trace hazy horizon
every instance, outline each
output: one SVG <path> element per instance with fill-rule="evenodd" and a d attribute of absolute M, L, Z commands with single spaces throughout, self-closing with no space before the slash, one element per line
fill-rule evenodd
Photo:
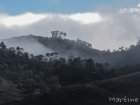
<path fill-rule="evenodd" d="M 140 5 L 138 0 L 126 0 L 122 1 L 120 0 L 116 1 L 110 0 L 103 1 L 105 0 L 93 1 L 87 0 L 86 2 L 81 0 L 75 1 L 71 1 L 67 2 L 63 0 L 36 0 L 35 4 L 32 0 L 28 2 L 21 0 L 20 2 L 16 0 L 10 2 L 6 0 L 4 1 L 0 1 L 0 39 L 2 39 L 21 36 L 33 34 L 33 35 L 46 36 L 50 36 L 50 32 L 54 30 L 62 30 L 68 34 L 67 38 L 72 39 L 80 39 L 88 42 L 92 44 L 94 49 L 105 50 L 109 49 L 112 50 L 117 49 L 120 47 L 128 47 L 131 45 L 135 45 L 140 36 L 140 29 L 139 31 L 140 23 Z"/>

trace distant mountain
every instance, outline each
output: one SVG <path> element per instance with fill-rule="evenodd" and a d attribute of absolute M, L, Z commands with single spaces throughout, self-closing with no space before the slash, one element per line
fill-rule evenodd
<path fill-rule="evenodd" d="M 30 35 L 29 36 L 13 37 L 14 38 L 5 39 L 3 40 L 8 47 L 17 47 L 17 46 L 21 47 L 26 51 L 35 55 L 43 54 L 44 55 L 47 53 L 53 52 L 57 52 L 59 56 L 67 58 L 70 56 L 85 58 L 92 58 L 95 60 L 93 61 L 104 63 L 106 62 L 116 67 L 123 67 L 121 66 L 136 64 L 140 62 L 140 46 L 139 42 L 136 46 L 133 45 L 129 47 L 131 48 L 124 49 L 122 46 L 119 50 L 111 52 L 109 51 L 102 51 L 92 48 L 91 44 L 87 42 L 78 39 L 76 40 L 71 40 L 59 37 L 46 37 Z"/>
<path fill-rule="evenodd" d="M 30 35 L 28 36 L 15 37 L 11 38 L 2 40 L 8 47 L 16 47 L 18 46 L 22 48 L 29 53 L 31 53 L 35 55 L 41 54 L 45 55 L 46 53 L 53 52 L 57 52 L 60 56 L 65 57 L 73 56 L 77 57 L 88 58 L 93 58 L 93 56 L 96 60 L 96 55 L 97 57 L 100 51 L 95 49 L 92 49 L 91 44 L 90 44 L 87 42 L 79 40 L 73 40 L 58 38 L 50 37 L 46 37 Z"/>

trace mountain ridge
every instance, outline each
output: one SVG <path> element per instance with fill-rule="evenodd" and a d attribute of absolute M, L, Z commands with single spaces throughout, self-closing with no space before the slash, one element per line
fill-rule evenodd
<path fill-rule="evenodd" d="M 47 53 L 54 52 L 58 53 L 59 56 L 67 58 L 70 56 L 85 58 L 92 58 L 97 62 L 106 63 L 106 62 L 110 64 L 114 67 L 121 67 L 125 65 L 125 66 L 131 64 L 136 64 L 140 62 L 140 54 L 139 56 L 140 50 L 140 46 L 139 42 L 137 45 L 131 45 L 130 48 L 124 49 L 122 46 L 120 49 L 113 52 L 107 51 L 101 51 L 97 49 L 92 48 L 90 44 L 90 43 L 78 39 L 76 40 L 70 40 L 65 38 L 59 37 L 45 37 L 32 35 L 28 35 L 28 36 L 15 37 L 3 40 L 8 46 L 16 47 L 18 46 L 24 48 L 24 50 L 35 55 L 44 55 Z"/>

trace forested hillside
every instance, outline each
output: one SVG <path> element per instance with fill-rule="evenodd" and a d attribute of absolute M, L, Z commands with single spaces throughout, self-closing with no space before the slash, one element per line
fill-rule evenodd
<path fill-rule="evenodd" d="M 13 47 L 7 48 L 3 41 L 0 45 L 0 104 L 9 105 L 41 105 L 45 104 L 54 105 L 83 105 L 100 105 L 104 103 L 108 105 L 108 97 L 113 96 L 122 96 L 126 95 L 139 97 L 139 88 L 140 84 L 139 79 L 139 64 L 131 66 L 126 66 L 123 68 L 112 69 L 108 63 L 98 63 L 93 61 L 95 60 L 71 56 L 67 59 L 59 57 L 57 53 L 46 53 L 46 55 L 39 55 L 35 56 L 24 51 L 24 49 L 19 47 L 15 48 Z M 129 90 L 133 91 L 130 94 Z"/>
<path fill-rule="evenodd" d="M 35 55 L 45 55 L 46 53 L 50 53 L 54 52 L 58 54 L 59 57 L 62 57 L 67 59 L 70 56 L 79 57 L 84 59 L 88 59 L 90 58 L 94 59 L 95 62 L 102 63 L 106 63 L 110 64 L 111 67 L 121 67 L 129 65 L 134 65 L 139 63 L 140 61 L 140 54 L 139 56 L 140 50 L 140 45 L 138 40 L 137 45 L 132 45 L 128 48 L 121 47 L 117 50 L 112 51 L 106 50 L 108 51 L 101 51 L 96 49 L 89 43 L 85 41 L 83 41 L 79 39 L 75 40 L 71 40 L 66 37 L 66 33 L 59 31 L 53 31 L 51 32 L 56 32 L 52 34 L 52 37 L 46 37 L 30 35 L 28 36 L 16 37 L 8 39 L 3 40 L 6 44 L 7 45 L 13 47 L 13 46 L 16 47 L 18 46 L 24 48 L 26 52 L 31 53 L 32 53 Z M 59 34 L 57 34 L 55 33 L 57 32 L 59 32 Z"/>
<path fill-rule="evenodd" d="M 22 48 L 18 47 L 16 48 L 10 47 L 12 48 L 6 48 L 5 44 L 3 43 L 4 42 L 0 43 L 0 76 L 1 84 L 0 82 L 1 97 L 3 97 L 0 101 L 2 104 L 4 100 L 6 102 L 13 100 L 17 100 L 20 99 L 37 94 L 41 95 L 60 89 L 64 86 L 76 85 L 83 84 L 93 81 L 106 79 L 111 77 L 111 70 L 109 69 L 107 64 L 93 63 L 95 62 L 91 59 L 84 59 L 71 57 L 67 60 L 63 58 L 58 58 L 56 53 L 47 53 L 44 57 L 43 55 L 39 55 L 35 56 L 26 52 L 24 52 Z"/>
<path fill-rule="evenodd" d="M 140 46 L 139 41 L 136 46 L 132 46 L 126 49 L 122 47 L 118 50 L 112 52 L 108 51 L 102 51 L 94 49 L 90 43 L 83 41 L 79 39 L 75 40 L 70 40 L 66 38 L 66 33 L 62 32 L 58 34 L 52 34 L 52 37 L 44 37 L 31 35 L 29 36 L 16 37 L 9 39 L 7 39 L 0 43 L 0 104 L 13 105 L 41 105 L 39 104 L 60 105 L 94 105 L 108 104 L 108 97 L 115 96 L 132 96 L 139 97 L 139 91 L 140 84 L 139 80 L 140 64 L 140 56 L 139 54 L 140 50 Z M 37 53 L 31 54 L 30 51 L 34 52 L 38 49 Z M 9 46 L 7 47 L 4 42 L 7 44 L 11 44 L 12 47 Z M 22 47 L 25 47 L 25 52 Z M 130 94 L 129 90 L 133 91 Z M 99 99 L 104 98 L 101 100 Z"/>

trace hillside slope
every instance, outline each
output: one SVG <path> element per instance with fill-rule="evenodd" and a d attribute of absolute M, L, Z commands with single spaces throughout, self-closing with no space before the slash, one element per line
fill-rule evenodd
<path fill-rule="evenodd" d="M 140 84 L 140 72 L 136 72 L 138 73 L 135 73 L 118 77 L 117 77 L 110 79 L 100 81 L 92 82 L 86 84 L 78 85 L 74 85 L 68 86 L 61 88 L 56 91 L 52 92 L 51 94 L 47 94 L 42 96 L 35 96 L 28 98 L 26 98 L 20 101 L 15 101 L 5 105 L 47 105 L 45 104 L 52 105 L 92 105 L 127 105 L 139 105 L 140 103 L 140 102 L 128 102 L 126 103 L 122 101 L 123 102 L 109 102 L 109 97 L 122 97 L 136 98 L 140 98 L 140 90 L 139 92 Z"/>
<path fill-rule="evenodd" d="M 123 47 L 118 50 L 113 52 L 107 51 L 102 51 L 92 48 L 91 44 L 87 42 L 79 40 L 71 40 L 63 38 L 48 37 L 44 37 L 40 36 L 28 35 L 30 36 L 24 36 L 11 38 L 3 40 L 9 48 L 10 47 L 16 47 L 18 46 L 24 48 L 24 50 L 35 55 L 41 54 L 45 55 L 47 53 L 54 52 L 58 53 L 59 56 L 67 58 L 70 56 L 85 58 L 91 58 L 95 60 L 93 61 L 104 63 L 106 62 L 110 64 L 114 67 L 122 67 L 128 65 L 134 65 L 140 62 L 140 45 L 138 42 L 136 46 L 133 46 L 133 44 L 130 48 L 124 49 Z"/>

